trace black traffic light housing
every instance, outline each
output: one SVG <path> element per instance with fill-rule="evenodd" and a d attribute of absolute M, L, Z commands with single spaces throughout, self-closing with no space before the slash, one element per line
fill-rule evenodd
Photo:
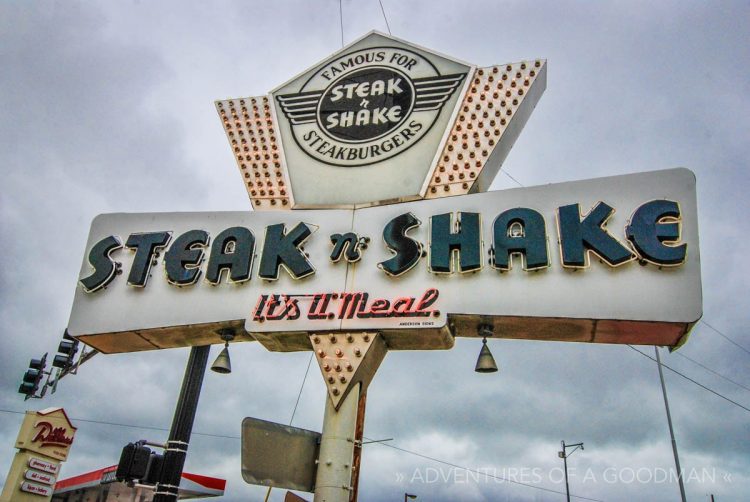
<path fill-rule="evenodd" d="M 73 360 L 78 350 L 79 341 L 71 337 L 66 329 L 63 335 L 63 339 L 60 343 L 58 349 L 59 354 L 55 355 L 52 364 L 53 367 L 59 368 L 63 371 L 69 370 L 73 364 Z"/>
<path fill-rule="evenodd" d="M 131 482 L 137 480 L 145 484 L 155 484 L 159 477 L 162 465 L 163 455 L 153 452 L 146 446 L 144 441 L 140 441 L 135 443 L 129 443 L 123 448 L 117 470 L 115 476 L 118 481 Z"/>
<path fill-rule="evenodd" d="M 22 382 L 19 388 L 19 393 L 25 394 L 27 400 L 28 399 L 34 397 L 45 374 L 44 371 L 46 364 L 47 355 L 46 352 L 41 359 L 30 359 L 29 368 L 24 374 L 22 378 Z"/>

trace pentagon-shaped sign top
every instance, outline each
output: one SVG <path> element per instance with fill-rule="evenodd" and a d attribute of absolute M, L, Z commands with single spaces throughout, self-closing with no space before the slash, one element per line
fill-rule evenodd
<path fill-rule="evenodd" d="M 546 85 L 546 65 L 541 61 L 481 69 L 378 32 L 373 31 L 275 89 L 268 96 L 217 101 L 217 107 L 255 209 L 358 207 L 486 190 Z"/>

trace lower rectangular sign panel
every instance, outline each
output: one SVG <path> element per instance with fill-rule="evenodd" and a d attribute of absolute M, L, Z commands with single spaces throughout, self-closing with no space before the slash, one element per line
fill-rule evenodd
<path fill-rule="evenodd" d="M 321 434 L 316 432 L 248 417 L 242 421 L 241 467 L 243 479 L 246 483 L 311 492 L 314 490 L 314 486 Z"/>

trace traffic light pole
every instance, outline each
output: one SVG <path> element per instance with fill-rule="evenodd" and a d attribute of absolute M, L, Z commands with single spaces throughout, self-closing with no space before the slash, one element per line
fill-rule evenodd
<path fill-rule="evenodd" d="M 566 446 L 564 440 L 562 442 L 563 451 L 564 467 L 565 476 L 566 492 L 566 498 L 567 502 L 570 502 L 569 481 L 568 481 L 567 458 Z"/>
<path fill-rule="evenodd" d="M 197 407 L 209 354 L 210 346 L 193 346 L 191 350 L 174 416 L 166 449 L 164 455 L 163 465 L 156 488 L 153 502 L 171 502 L 178 499 L 178 490 L 186 457 Z"/>

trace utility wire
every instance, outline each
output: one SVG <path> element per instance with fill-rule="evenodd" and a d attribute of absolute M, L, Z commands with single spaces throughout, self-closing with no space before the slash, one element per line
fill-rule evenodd
<path fill-rule="evenodd" d="M 386 24 L 387 30 L 389 35 L 392 35 L 391 31 L 386 15 L 383 5 L 382 0 L 378 0 L 380 5 L 381 11 Z"/>
<path fill-rule="evenodd" d="M 524 185 L 522 184 L 506 170 L 502 168 L 501 167 L 501 171 L 508 177 L 513 181 L 520 187 L 524 187 Z"/>
<path fill-rule="evenodd" d="M 342 49 L 344 46 L 344 34 L 343 19 L 343 15 L 342 0 L 339 0 L 340 21 L 341 41 Z"/>
<path fill-rule="evenodd" d="M 701 318 L 700 322 L 708 327 L 731 343 L 747 353 L 750 354 L 750 350 L 741 345 L 733 340 L 716 328 L 702 319 Z"/>
<path fill-rule="evenodd" d="M 750 408 L 746 407 L 710 388 L 702 384 L 678 371 L 670 367 L 663 363 L 660 363 L 662 367 L 663 367 L 675 373 L 698 386 L 745 410 L 746 411 L 750 412 Z M 628 344 L 628 348 L 629 347 L 640 354 L 657 363 L 656 359 Z"/>
<path fill-rule="evenodd" d="M 750 391 L 750 388 L 727 377 L 715 371 L 699 362 L 694 360 L 678 351 L 672 353 L 686 359 L 708 371 L 719 377 L 740 387 L 746 390 Z"/>
<path fill-rule="evenodd" d="M 314 354 L 312 351 L 311 353 L 303 379 L 298 394 L 294 407 L 290 420 L 289 425 L 291 426 L 298 407 L 298 406 L 304 387 L 309 371 Z"/>

